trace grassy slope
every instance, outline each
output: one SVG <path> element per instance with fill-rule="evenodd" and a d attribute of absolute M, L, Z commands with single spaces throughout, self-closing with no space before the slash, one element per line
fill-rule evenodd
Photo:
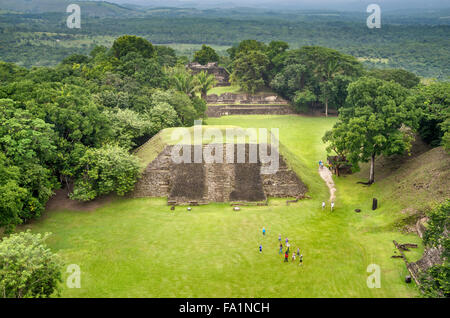
<path fill-rule="evenodd" d="M 287 207 L 283 200 L 272 199 L 268 207 L 244 207 L 240 213 L 232 212 L 228 204 L 214 204 L 194 208 L 190 214 L 180 207 L 171 213 L 163 199 L 121 199 L 92 212 L 68 211 L 49 212 L 41 219 L 27 226 L 36 232 L 50 231 L 55 233 L 49 241 L 49 246 L 62 255 L 67 264 L 75 263 L 80 265 L 82 272 L 82 289 L 63 289 L 62 295 L 68 297 L 275 297 L 412 297 L 417 295 L 414 285 L 406 285 L 403 281 L 406 270 L 402 260 L 390 258 L 394 250 L 392 241 L 420 243 L 418 236 L 401 233 L 393 227 L 401 205 L 385 195 L 390 190 L 381 183 L 369 188 L 355 184 L 358 175 L 337 179 L 337 200 L 335 213 L 323 212 L 319 203 L 328 198 L 328 190 L 317 174 L 317 160 L 325 158 L 324 146 L 320 141 L 323 132 L 331 127 L 335 118 L 312 118 L 296 116 L 231 116 L 207 120 L 212 125 L 237 125 L 245 127 L 280 127 L 280 140 L 289 150 L 285 155 L 289 162 L 307 184 L 312 198 Z M 304 266 L 283 263 L 278 251 L 278 233 L 289 237 L 293 248 L 300 247 L 304 256 Z M 381 289 L 369 289 L 366 285 L 366 268 L 371 262 L 381 266 Z M 380 198 L 380 208 L 375 212 L 369 211 L 372 196 Z M 407 253 L 412 260 L 420 257 L 421 249 Z M 263 238 L 260 232 L 263 225 L 268 230 L 267 237 Z M 263 255 L 257 251 L 259 243 L 263 245 Z M 352 211 L 360 207 L 363 211 L 358 214 Z"/>

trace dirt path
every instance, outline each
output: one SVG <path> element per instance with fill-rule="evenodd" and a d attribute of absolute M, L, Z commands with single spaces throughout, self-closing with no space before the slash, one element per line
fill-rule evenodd
<path fill-rule="evenodd" d="M 319 168 L 319 174 L 321 177 L 326 183 L 330 191 L 330 202 L 334 202 L 336 197 L 335 194 L 336 190 L 334 182 L 332 178 L 332 174 L 330 170 L 325 167 L 321 168 Z"/>

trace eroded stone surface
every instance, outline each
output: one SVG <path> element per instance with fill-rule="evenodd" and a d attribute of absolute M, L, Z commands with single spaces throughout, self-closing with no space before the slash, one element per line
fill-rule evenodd
<path fill-rule="evenodd" d="M 226 144 L 218 146 L 223 148 L 223 163 L 206 163 L 203 158 L 202 163 L 185 163 L 177 164 L 172 161 L 171 154 L 174 146 L 167 146 L 152 163 L 147 166 L 132 195 L 134 197 L 167 197 L 169 201 L 174 201 L 178 203 L 187 203 L 194 201 L 200 203 L 237 201 L 248 202 L 264 201 L 269 197 L 290 197 L 303 198 L 308 189 L 293 171 L 289 169 L 283 158 L 279 155 L 278 170 L 272 174 L 263 174 L 261 168 L 270 165 L 270 163 L 261 163 L 258 157 L 255 163 L 249 163 L 249 144 L 245 144 L 245 163 L 237 163 L 237 145 L 234 145 L 234 160 L 227 160 Z M 192 157 L 194 152 L 194 146 L 190 146 Z M 203 145 L 202 150 L 208 145 Z"/>

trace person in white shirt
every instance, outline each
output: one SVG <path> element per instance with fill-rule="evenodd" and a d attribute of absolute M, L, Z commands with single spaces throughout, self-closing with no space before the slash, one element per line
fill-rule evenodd
<path fill-rule="evenodd" d="M 334 202 L 331 202 L 331 211 L 333 211 L 334 206 Z"/>
<path fill-rule="evenodd" d="M 323 201 L 322 204 L 322 209 L 323 211 L 326 205 L 325 201 Z"/>

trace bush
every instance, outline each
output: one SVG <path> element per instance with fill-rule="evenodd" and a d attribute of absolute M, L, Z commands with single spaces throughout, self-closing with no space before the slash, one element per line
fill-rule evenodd
<path fill-rule="evenodd" d="M 426 272 L 422 273 L 419 279 L 421 283 L 420 288 L 425 296 L 433 298 L 450 297 L 450 265 L 448 262 L 450 242 L 447 230 L 449 228 L 450 220 L 450 200 L 448 200 L 442 204 L 428 214 L 429 219 L 427 229 L 424 234 L 424 244 L 433 247 L 441 246 L 443 249 L 441 257 L 443 258 L 443 263 L 432 266 Z"/>
<path fill-rule="evenodd" d="M 138 158 L 130 154 L 124 149 L 115 145 L 108 145 L 97 149 L 88 149 L 84 155 L 80 160 L 80 164 L 83 171 L 82 175 L 75 183 L 74 190 L 70 197 L 82 201 L 89 201 L 99 196 L 114 192 L 115 193 L 122 196 L 133 189 L 136 182 L 139 176 L 140 168 L 140 164 Z"/>
<path fill-rule="evenodd" d="M 62 282 L 61 275 L 61 270 L 62 264 L 58 255 L 51 252 L 46 246 L 44 242 L 50 234 L 48 233 L 43 236 L 28 231 L 11 235 L 0 242 L 0 297 L 7 298 L 43 298 L 50 297 L 55 291 L 59 294 L 58 283 Z"/>

